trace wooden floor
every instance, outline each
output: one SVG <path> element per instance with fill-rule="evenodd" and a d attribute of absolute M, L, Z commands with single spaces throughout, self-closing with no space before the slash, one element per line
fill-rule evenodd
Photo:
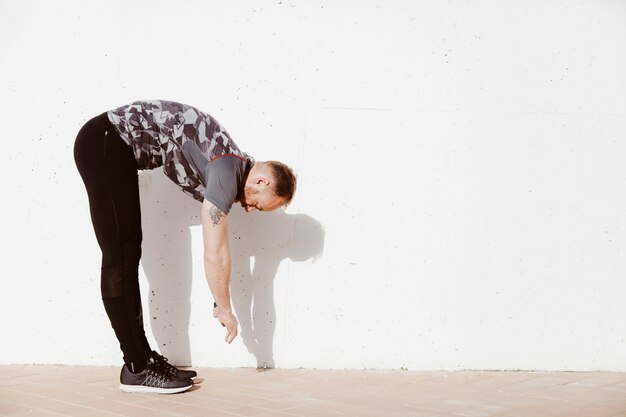
<path fill-rule="evenodd" d="M 176 416 L 333 417 L 343 416 L 402 417 L 419 416 L 446 417 L 482 417 L 486 416 L 529 417 L 553 416 L 626 417 L 626 374 L 610 373 L 458 372 L 364 371 L 291 370 L 217 369 L 196 368 L 199 375 L 193 388 L 185 393 L 170 395 L 146 394 L 130 394 L 119 391 L 119 368 L 104 367 L 38 366 L 0 366 L 0 415 L 13 417 L 58 416 L 129 416 L 172 417 Z"/>

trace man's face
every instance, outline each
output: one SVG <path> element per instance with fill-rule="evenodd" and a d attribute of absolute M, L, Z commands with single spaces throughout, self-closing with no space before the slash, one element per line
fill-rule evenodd
<path fill-rule="evenodd" d="M 271 211 L 279 208 L 284 205 L 284 198 L 275 196 L 268 186 L 260 188 L 252 186 L 246 186 L 244 190 L 244 195 L 243 199 L 240 203 L 247 213 L 255 210 L 264 211 Z"/>

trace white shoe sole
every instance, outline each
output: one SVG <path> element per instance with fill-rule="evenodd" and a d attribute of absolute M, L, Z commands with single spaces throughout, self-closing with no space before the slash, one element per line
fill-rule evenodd
<path fill-rule="evenodd" d="M 194 385 L 192 384 L 187 386 L 175 388 L 162 388 L 152 387 L 137 385 L 130 385 L 120 384 L 119 389 L 124 392 L 133 393 L 149 393 L 168 394 L 172 394 L 186 391 Z"/>

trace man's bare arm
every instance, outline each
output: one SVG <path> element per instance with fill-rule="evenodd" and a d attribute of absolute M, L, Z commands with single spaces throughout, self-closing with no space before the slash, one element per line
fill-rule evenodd
<path fill-rule="evenodd" d="M 227 329 L 226 341 L 230 343 L 237 335 L 237 321 L 232 312 L 229 287 L 230 277 L 230 254 L 228 242 L 227 223 L 226 215 L 218 208 L 207 200 L 204 200 L 202 207 L 202 220 L 204 251 L 204 262 L 206 278 L 211 292 L 217 305 L 214 311 L 214 315 Z"/>

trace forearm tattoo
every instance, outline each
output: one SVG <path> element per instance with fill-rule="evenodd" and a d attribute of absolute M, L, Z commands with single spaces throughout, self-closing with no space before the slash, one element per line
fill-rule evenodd
<path fill-rule="evenodd" d="M 221 223 L 222 220 L 225 215 L 216 207 L 214 206 L 209 209 L 209 216 L 214 226 L 216 226 Z"/>

